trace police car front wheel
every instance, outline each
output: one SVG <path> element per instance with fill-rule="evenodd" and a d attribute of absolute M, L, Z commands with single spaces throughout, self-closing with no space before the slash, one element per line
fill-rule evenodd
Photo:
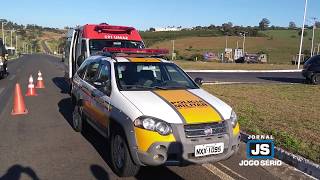
<path fill-rule="evenodd" d="M 130 155 L 127 143 L 121 130 L 116 129 L 111 138 L 111 159 L 113 167 L 114 170 L 117 175 L 121 177 L 126 177 L 135 176 L 138 172 L 140 168 L 140 166 L 135 164 L 134 163 Z"/>

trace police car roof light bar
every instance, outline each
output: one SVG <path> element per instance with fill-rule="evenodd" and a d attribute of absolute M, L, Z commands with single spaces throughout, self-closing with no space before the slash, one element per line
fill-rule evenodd
<path fill-rule="evenodd" d="M 115 34 L 117 33 L 121 34 L 123 33 L 130 34 L 131 32 L 132 31 L 136 29 L 132 27 L 117 26 L 113 26 L 105 24 L 101 24 L 103 25 L 97 25 L 94 30 L 100 33 L 111 33 Z"/>
<path fill-rule="evenodd" d="M 170 52 L 166 49 L 147 49 L 129 48 L 112 48 L 108 47 L 103 49 L 104 52 L 108 52 L 114 54 L 112 53 L 116 53 L 129 54 L 127 55 L 134 54 L 139 55 L 156 56 L 163 56 L 169 53 Z"/>

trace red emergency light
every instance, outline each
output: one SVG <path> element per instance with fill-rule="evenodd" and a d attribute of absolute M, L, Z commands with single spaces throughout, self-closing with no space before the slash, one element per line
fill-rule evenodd
<path fill-rule="evenodd" d="M 113 48 L 107 47 L 103 49 L 104 52 L 115 53 L 131 54 L 145 55 L 156 56 L 162 56 L 167 54 L 170 52 L 166 49 L 147 49 L 129 48 Z"/>
<path fill-rule="evenodd" d="M 113 26 L 105 24 L 100 24 L 102 25 L 97 25 L 94 30 L 98 32 L 99 33 L 104 33 L 121 34 L 125 33 L 130 35 L 131 31 L 136 30 L 132 27 L 128 27 L 118 26 Z"/>

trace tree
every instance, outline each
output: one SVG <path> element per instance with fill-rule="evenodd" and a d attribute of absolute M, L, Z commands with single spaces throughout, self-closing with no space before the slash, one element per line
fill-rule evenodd
<path fill-rule="evenodd" d="M 295 29 L 296 27 L 296 26 L 295 22 L 291 21 L 290 23 L 289 21 L 289 29 Z"/>
<path fill-rule="evenodd" d="M 269 27 L 270 23 L 269 19 L 265 18 L 264 18 L 259 22 L 259 26 L 260 30 L 265 30 Z"/>
<path fill-rule="evenodd" d="M 318 21 L 316 21 L 315 24 L 316 28 L 320 28 L 320 22 Z"/>
<path fill-rule="evenodd" d="M 222 27 L 223 31 L 228 31 L 232 28 L 233 24 L 230 22 L 222 24 Z"/>
<path fill-rule="evenodd" d="M 155 28 L 151 27 L 149 29 L 150 32 L 155 32 L 157 30 Z"/>

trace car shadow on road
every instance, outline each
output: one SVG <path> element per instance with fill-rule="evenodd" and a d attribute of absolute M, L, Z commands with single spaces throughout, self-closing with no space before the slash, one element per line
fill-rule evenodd
<path fill-rule="evenodd" d="M 99 165 L 93 164 L 95 165 L 91 165 L 90 168 L 91 171 L 94 176 L 97 180 L 108 180 L 110 179 L 108 174 L 105 170 L 104 168 Z"/>
<path fill-rule="evenodd" d="M 304 84 L 306 83 L 305 79 L 301 78 L 295 78 L 279 77 L 258 77 L 256 78 L 265 80 L 278 82 L 285 83 L 291 83 Z"/>
<path fill-rule="evenodd" d="M 68 85 L 64 77 L 54 77 L 52 80 L 53 83 L 61 90 L 60 93 L 67 94 L 69 93 L 68 86 Z"/>
<path fill-rule="evenodd" d="M 107 164 L 111 168 L 112 168 L 110 155 L 108 145 L 108 140 L 96 131 L 87 123 L 85 130 L 82 134 L 85 139 L 92 145 Z M 140 171 L 136 176 L 137 179 L 164 179 L 168 178 L 169 179 L 184 179 L 172 171 L 168 167 L 162 166 L 158 167 L 141 167 Z M 72 116 L 73 108 L 71 98 L 65 98 L 58 103 L 59 111 L 63 116 L 66 121 L 70 124 L 70 130 L 73 130 L 72 125 L 73 121 Z M 108 179 L 108 173 L 104 169 L 98 168 L 95 166 L 90 166 L 91 170 L 95 177 L 99 177 L 99 179 Z"/>
<path fill-rule="evenodd" d="M 24 167 L 16 164 L 16 165 L 11 166 L 3 176 L 2 177 L 0 173 L 0 180 L 19 180 L 21 179 L 21 175 L 24 174 L 28 176 L 29 176 L 30 179 L 34 180 L 38 180 L 40 179 L 32 168 L 28 167 Z"/>

